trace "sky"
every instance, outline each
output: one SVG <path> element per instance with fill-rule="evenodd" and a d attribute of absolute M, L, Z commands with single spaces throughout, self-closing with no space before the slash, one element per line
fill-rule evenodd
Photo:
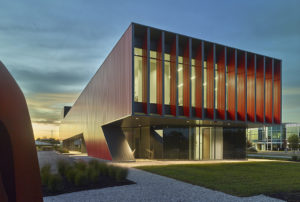
<path fill-rule="evenodd" d="M 53 0 L 49 1 L 33 0 L 2 0 L 0 10 L 0 59 L 5 65 L 16 80 L 25 95 L 32 121 L 35 137 L 58 137 L 58 128 L 61 118 L 61 110 L 64 105 L 72 105 L 131 22 L 135 22 L 194 37 L 281 59 L 283 76 L 283 112 L 282 117 L 284 122 L 300 122 L 300 70 L 299 66 L 300 54 L 300 0 L 245 0 L 175 1 L 152 0 L 148 1 L 113 1 L 91 0 Z"/>

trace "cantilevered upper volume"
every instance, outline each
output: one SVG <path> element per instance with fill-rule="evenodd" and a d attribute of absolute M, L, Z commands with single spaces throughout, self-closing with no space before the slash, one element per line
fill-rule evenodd
<path fill-rule="evenodd" d="M 63 120 L 60 129 L 60 138 L 70 140 L 71 136 L 79 135 L 83 137 L 89 155 L 110 160 L 132 160 L 136 158 L 207 159 L 217 159 L 243 157 L 243 152 L 237 155 L 235 150 L 240 147 L 244 152 L 244 145 L 233 145 L 245 138 L 245 128 L 265 124 L 281 124 L 281 60 L 194 38 L 138 24 L 132 23 L 118 42 L 77 100 L 72 108 Z M 238 137 L 227 135 L 239 133 Z"/>

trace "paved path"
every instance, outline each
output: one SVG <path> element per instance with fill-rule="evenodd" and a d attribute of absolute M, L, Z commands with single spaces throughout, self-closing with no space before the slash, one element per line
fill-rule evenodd
<path fill-rule="evenodd" d="M 291 156 L 285 155 L 275 155 L 261 154 L 247 154 L 247 157 L 251 157 L 249 158 L 254 157 L 265 157 L 272 158 L 287 159 L 291 159 Z"/>
<path fill-rule="evenodd" d="M 263 195 L 241 198 L 243 197 L 237 197 L 217 191 L 215 191 L 198 186 L 186 183 L 162 176 L 157 175 L 133 168 L 129 168 L 129 174 L 128 178 L 137 184 L 123 186 L 106 188 L 102 189 L 77 192 L 49 197 L 44 197 L 44 202 L 56 202 L 60 201 L 73 202 L 83 202 L 87 201 L 91 202 L 102 201 L 151 201 L 281 201 Z M 79 156 L 73 157 L 79 159 Z M 84 157 L 82 158 L 86 159 L 88 158 Z"/>

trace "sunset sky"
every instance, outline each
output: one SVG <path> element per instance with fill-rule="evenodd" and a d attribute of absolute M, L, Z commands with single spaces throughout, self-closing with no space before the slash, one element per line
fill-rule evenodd
<path fill-rule="evenodd" d="M 283 75 L 283 122 L 300 122 L 300 65 L 300 0 L 264 0 L 240 1 L 236 0 L 216 1 L 153 1 L 112 1 L 90 0 L 53 0 L 49 1 L 33 0 L 2 1 L 0 8 L 0 59 L 6 66 L 19 84 L 25 95 L 31 116 L 35 137 L 58 137 L 58 126 L 61 119 L 60 115 L 63 105 L 72 105 L 131 22 L 135 22 L 190 36 L 282 59 Z"/>

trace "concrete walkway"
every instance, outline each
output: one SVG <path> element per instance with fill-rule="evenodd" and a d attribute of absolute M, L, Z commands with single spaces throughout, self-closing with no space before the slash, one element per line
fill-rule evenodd
<path fill-rule="evenodd" d="M 97 201 L 173 201 L 281 201 L 262 195 L 250 197 L 237 197 L 217 191 L 186 183 L 162 176 L 157 175 L 133 168 L 129 168 L 129 174 L 127 178 L 137 183 L 136 184 L 123 186 L 106 188 L 102 189 L 77 192 L 49 197 L 44 197 L 44 202 L 55 202 L 62 201 L 77 202 L 88 201 L 92 202 Z M 134 163 L 112 163 L 122 166 L 132 167 L 133 166 L 150 164 L 157 163 L 169 164 L 172 161 L 138 161 Z M 91 157 L 80 156 L 76 155 L 71 155 L 70 158 L 86 160 L 91 159 Z M 190 163 L 191 161 L 178 161 L 177 163 Z M 192 161 L 195 163 L 200 163 L 198 162 Z"/>

